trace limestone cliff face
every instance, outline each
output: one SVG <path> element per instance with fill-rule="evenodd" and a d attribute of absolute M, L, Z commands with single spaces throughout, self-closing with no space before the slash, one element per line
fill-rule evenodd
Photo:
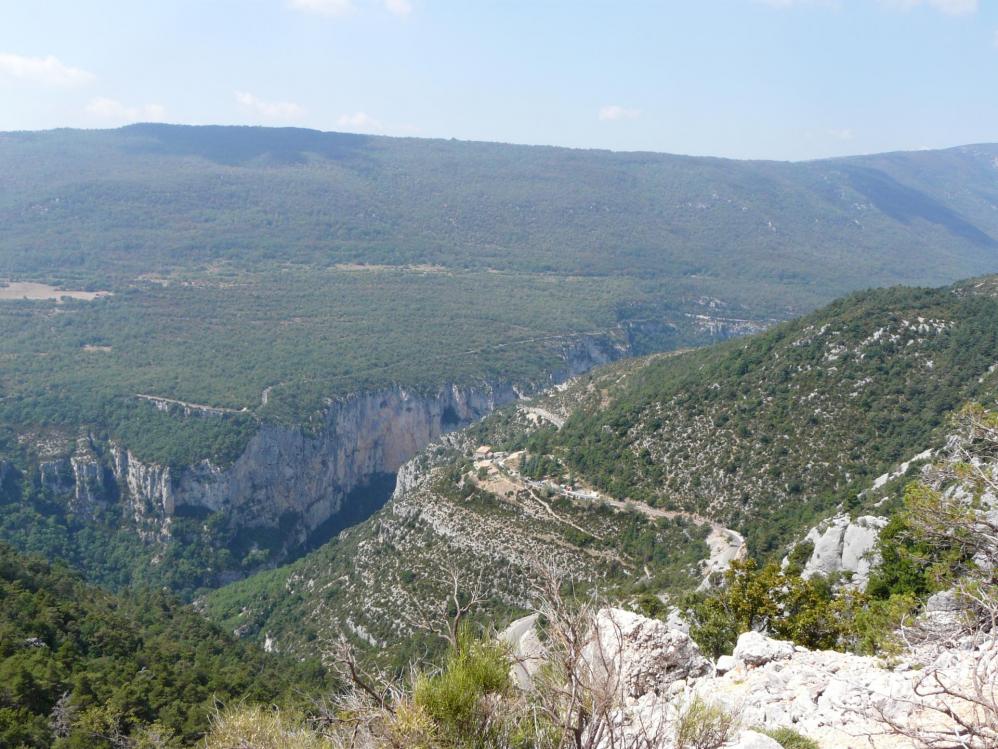
<path fill-rule="evenodd" d="M 319 427 L 286 426 L 263 423 L 234 464 L 224 467 L 205 461 L 179 468 L 143 462 L 125 445 L 115 442 L 100 446 L 82 438 L 71 455 L 39 463 L 41 482 L 55 494 L 67 497 L 79 512 L 120 496 L 143 539 L 152 540 L 168 538 L 172 518 L 179 513 L 222 512 L 232 528 L 279 528 L 286 548 L 303 543 L 311 533 L 339 513 L 348 494 L 378 475 L 394 473 L 425 446 L 446 432 L 468 425 L 521 395 L 520 388 L 509 382 L 494 381 L 470 385 L 447 385 L 430 392 L 415 392 L 399 386 L 353 395 L 329 402 Z M 627 354 L 627 346 L 603 338 L 578 340 L 565 347 L 562 365 L 550 374 L 550 382 L 558 382 Z"/>
<path fill-rule="evenodd" d="M 312 434 L 301 426 L 287 427 L 264 423 L 235 463 L 225 469 L 206 461 L 179 469 L 144 463 L 121 444 L 110 445 L 111 472 L 131 506 L 136 522 L 152 535 L 168 535 L 170 518 L 188 508 L 223 513 L 235 528 L 283 528 L 286 545 L 304 542 L 309 534 L 340 511 L 345 496 L 377 474 L 394 473 L 423 447 L 447 431 L 464 426 L 517 397 L 513 387 L 487 384 L 473 387 L 448 386 L 430 394 L 417 394 L 398 387 L 351 396 L 332 403 L 326 410 L 321 428 Z"/>
<path fill-rule="evenodd" d="M 73 475 L 70 460 L 64 457 L 59 457 L 40 461 L 38 465 L 39 479 L 41 485 L 53 494 L 58 495 L 70 494 L 74 492 Z"/>

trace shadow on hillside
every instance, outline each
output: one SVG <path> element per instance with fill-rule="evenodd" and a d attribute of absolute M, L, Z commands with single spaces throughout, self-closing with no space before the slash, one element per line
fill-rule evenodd
<path fill-rule="evenodd" d="M 149 124 L 139 124 L 126 127 L 121 131 L 137 137 L 129 148 L 133 152 L 180 156 L 197 156 L 216 163 L 230 166 L 261 165 L 292 165 L 306 163 L 310 153 L 329 160 L 340 161 L 366 160 L 365 151 L 372 140 L 371 136 L 357 134 L 329 133 L 299 128 L 272 128 L 237 126 L 192 126 Z"/>
<path fill-rule="evenodd" d="M 848 167 L 846 173 L 853 187 L 867 198 L 881 211 L 892 218 L 907 225 L 914 219 L 921 219 L 943 227 L 951 233 L 979 246 L 992 247 L 998 246 L 998 242 L 942 203 L 923 193 L 899 183 L 886 174 L 875 169 L 860 167 Z"/>
<path fill-rule="evenodd" d="M 396 474 L 392 473 L 375 474 L 367 483 L 351 491 L 343 500 L 341 511 L 329 519 L 312 532 L 303 548 L 296 549 L 288 556 L 290 561 L 324 545 L 342 531 L 366 520 L 385 505 L 391 497 L 396 485 Z"/>

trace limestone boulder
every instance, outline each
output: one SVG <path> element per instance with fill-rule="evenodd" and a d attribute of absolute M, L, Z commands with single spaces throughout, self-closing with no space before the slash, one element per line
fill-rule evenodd
<path fill-rule="evenodd" d="M 810 530 L 805 539 L 814 544 L 814 549 L 802 572 L 803 577 L 807 578 L 817 575 L 829 575 L 835 573 L 850 573 L 852 584 L 860 588 L 865 587 L 871 570 L 877 563 L 875 548 L 880 531 L 886 524 L 886 518 L 871 516 L 862 516 L 852 520 L 848 515 L 838 515 Z"/>
<path fill-rule="evenodd" d="M 773 639 L 753 630 L 739 635 L 733 654 L 733 658 L 749 666 L 756 667 L 775 661 L 786 660 L 792 658 L 795 652 L 795 646 L 791 642 Z"/>
<path fill-rule="evenodd" d="M 604 609 L 597 614 L 594 635 L 585 652 L 586 667 L 596 679 L 602 681 L 615 691 L 619 691 L 624 699 L 635 699 L 650 693 L 658 695 L 666 694 L 670 685 L 676 682 L 706 675 L 712 671 L 711 663 L 701 653 L 694 641 L 684 632 L 669 627 L 663 622 L 620 609 Z"/>
<path fill-rule="evenodd" d="M 734 743 L 725 744 L 725 749 L 782 749 L 782 746 L 774 739 L 764 734 L 749 730 L 741 731 Z"/>

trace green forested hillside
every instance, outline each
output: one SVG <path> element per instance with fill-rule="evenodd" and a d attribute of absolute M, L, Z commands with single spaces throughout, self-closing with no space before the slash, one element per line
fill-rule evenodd
<path fill-rule="evenodd" d="M 191 747 L 208 727 L 208 717 L 217 704 L 241 701 L 305 705 L 327 685 L 327 678 L 319 667 L 268 654 L 251 645 L 241 643 L 164 593 L 144 592 L 117 597 L 84 583 L 75 573 L 0 545 L 0 747 L 110 749 L 122 746 Z M 142 737 L 158 736 L 162 743 L 142 743 Z"/>
<path fill-rule="evenodd" d="M 0 134 L 0 278 L 114 292 L 95 301 L 0 300 L 0 423 L 22 430 L 41 427 L 73 432 L 81 425 L 120 437 L 145 459 L 183 464 L 207 455 L 223 463 L 239 451 L 259 419 L 303 421 L 333 395 L 394 382 L 417 386 L 486 376 L 542 382 L 570 341 L 583 334 L 603 334 L 639 353 L 701 343 L 745 329 L 744 320 L 764 322 L 797 314 L 852 289 L 887 283 L 939 283 L 996 269 L 998 182 L 994 146 L 792 164 L 364 136 L 281 129 L 141 125 L 115 130 Z M 208 421 L 157 412 L 139 393 L 230 409 L 234 412 Z"/>
<path fill-rule="evenodd" d="M 0 144 L 0 160 L 9 176 L 0 216 L 7 228 L 0 267 L 5 273 L 91 271 L 98 282 L 228 259 L 243 267 L 269 261 L 324 266 L 334 262 L 412 264 L 578 275 L 705 277 L 739 287 L 739 273 L 760 281 L 826 283 L 834 290 L 896 278 L 931 278 L 941 270 L 966 274 L 995 247 L 996 148 L 990 145 L 794 164 L 366 136 L 286 129 L 138 125 L 115 131 L 7 133 Z M 907 263 L 891 272 L 888 263 L 905 258 Z M 845 256 L 857 263 L 838 267 Z"/>
<path fill-rule="evenodd" d="M 695 510 L 743 531 L 755 553 L 765 554 L 807 522 L 843 503 L 846 510 L 856 507 L 858 492 L 894 465 L 934 446 L 949 415 L 969 399 L 990 402 L 995 392 L 994 364 L 998 363 L 998 308 L 994 277 L 940 289 L 895 288 L 850 295 L 802 319 L 786 323 L 758 336 L 651 362 L 611 388 L 598 409 L 580 409 L 561 430 L 538 442 L 535 450 L 614 496 L 627 496 L 667 508 Z"/>

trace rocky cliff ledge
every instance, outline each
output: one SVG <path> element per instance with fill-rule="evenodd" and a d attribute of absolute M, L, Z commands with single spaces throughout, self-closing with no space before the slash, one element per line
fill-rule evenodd
<path fill-rule="evenodd" d="M 281 528 L 287 535 L 286 544 L 303 543 L 308 535 L 340 510 L 345 496 L 377 474 L 395 473 L 402 464 L 442 433 L 468 424 L 518 396 L 512 387 L 487 384 L 479 387 L 448 386 L 430 394 L 416 394 L 399 387 L 351 396 L 327 407 L 321 429 L 312 435 L 303 428 L 263 424 L 233 465 L 223 469 L 206 461 L 174 471 L 168 467 L 145 464 L 120 445 L 111 445 L 112 469 L 116 482 L 125 487 L 138 519 L 161 518 L 165 532 L 170 517 L 187 507 L 225 513 L 235 526 Z"/>
<path fill-rule="evenodd" d="M 574 341 L 562 351 L 562 362 L 544 383 L 526 384 L 498 380 L 466 385 L 449 384 L 428 392 L 396 386 L 335 399 L 325 408 L 319 429 L 263 423 L 233 464 L 223 467 L 206 460 L 178 468 L 143 461 L 118 441 L 102 444 L 88 437 L 79 439 L 73 452 L 38 462 L 39 481 L 55 495 L 64 497 L 81 513 L 101 502 L 123 500 L 140 533 L 147 540 L 168 538 L 172 519 L 179 513 L 197 516 L 220 512 L 233 529 L 276 529 L 286 550 L 303 544 L 311 534 L 340 513 L 350 492 L 364 486 L 375 477 L 394 473 L 425 446 L 447 432 L 469 425 L 498 407 L 542 386 L 559 382 L 627 354 L 630 346 L 609 337 L 594 337 Z"/>

